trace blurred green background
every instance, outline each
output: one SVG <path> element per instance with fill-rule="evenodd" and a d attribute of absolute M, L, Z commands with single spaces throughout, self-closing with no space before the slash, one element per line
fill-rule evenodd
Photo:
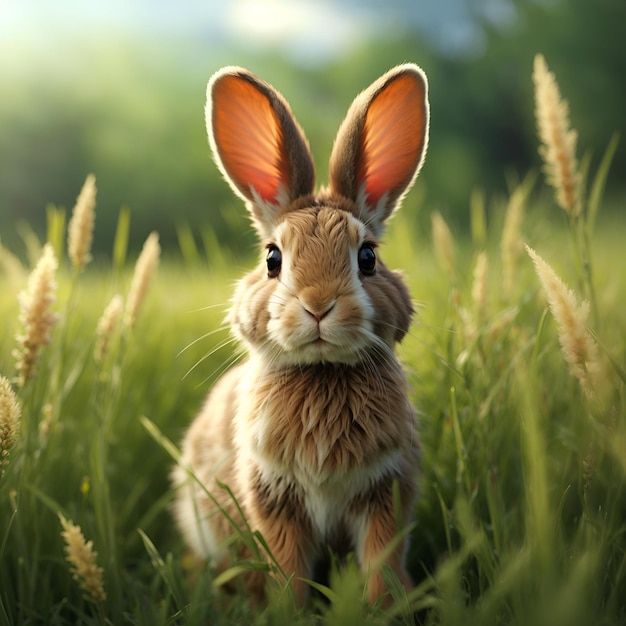
<path fill-rule="evenodd" d="M 444 0 L 437 2 L 402 0 L 275 0 L 135 1 L 1 0 L 0 5 L 0 236 L 3 244 L 23 253 L 20 223 L 28 223 L 41 237 L 45 234 L 46 205 L 52 203 L 70 210 L 87 173 L 96 173 L 98 192 L 95 254 L 109 254 L 119 209 L 125 204 L 132 211 L 131 243 L 136 249 L 150 230 L 159 230 L 164 248 L 175 249 L 178 227 L 188 224 L 199 241 L 203 231 L 237 252 L 247 249 L 252 236 L 243 210 L 213 166 L 205 136 L 203 111 L 206 83 L 211 74 L 225 64 L 242 64 L 274 84 L 286 96 L 310 141 L 317 162 L 318 184 L 326 182 L 327 162 L 334 135 L 354 95 L 392 65 L 411 59 L 421 65 L 429 75 L 432 118 L 430 151 L 411 205 L 422 212 L 424 229 L 431 210 L 439 210 L 462 230 L 466 223 L 470 196 L 476 189 L 486 189 L 487 199 L 501 195 L 531 169 L 540 167 L 534 123 L 531 73 L 534 54 L 542 51 L 570 105 L 572 126 L 579 131 L 579 158 L 589 149 L 596 165 L 614 132 L 624 131 L 626 97 L 626 1 L 618 0 Z M 606 210 L 622 211 L 626 194 L 626 149 L 619 146 L 608 183 Z"/>

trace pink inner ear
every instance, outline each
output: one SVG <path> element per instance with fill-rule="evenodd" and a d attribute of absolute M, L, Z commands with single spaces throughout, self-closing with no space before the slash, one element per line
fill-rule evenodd
<path fill-rule="evenodd" d="M 378 94 L 369 106 L 364 125 L 359 152 L 357 171 L 357 182 L 359 190 L 365 185 L 368 206 L 375 207 L 384 195 L 388 194 L 393 198 L 400 194 L 411 181 L 419 164 L 424 147 L 425 128 L 424 87 L 420 80 L 411 73 L 397 78 Z"/>
<path fill-rule="evenodd" d="M 213 88 L 212 122 L 213 136 L 224 169 L 235 185 L 246 198 L 252 199 L 252 188 L 263 201 L 276 203 L 280 190 L 289 188 L 290 176 L 288 161 L 283 148 L 283 139 L 279 121 L 268 99 L 258 88 L 248 81 L 237 76 L 224 76 Z"/>

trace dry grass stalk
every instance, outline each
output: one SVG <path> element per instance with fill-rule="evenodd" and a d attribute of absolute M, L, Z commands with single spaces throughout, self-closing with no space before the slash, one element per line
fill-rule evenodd
<path fill-rule="evenodd" d="M 503 278 L 503 292 L 507 297 L 511 295 L 513 291 L 520 257 L 523 249 L 523 241 L 521 233 L 521 228 L 525 197 L 521 187 L 514 191 L 509 200 L 505 217 L 500 244 Z"/>
<path fill-rule="evenodd" d="M 587 330 L 587 322 L 589 315 L 589 301 L 583 301 L 579 307 L 575 295 L 556 274 L 550 265 L 546 262 L 531 248 L 526 245 L 526 250 L 534 263 L 535 269 L 547 298 L 550 310 L 558 326 L 559 340 L 563 355 L 570 368 L 570 372 L 579 382 L 583 390 L 588 397 L 594 397 L 600 381 L 601 367 L 598 346 Z"/>
<path fill-rule="evenodd" d="M 93 236 L 95 217 L 96 191 L 95 178 L 94 174 L 89 174 L 84 183 L 73 210 L 68 229 L 68 254 L 73 266 L 78 269 L 82 268 L 91 258 L 90 253 Z"/>
<path fill-rule="evenodd" d="M 56 299 L 56 288 L 55 275 L 58 265 L 53 249 L 50 244 L 46 244 L 43 249 L 41 258 L 29 276 L 26 289 L 18 295 L 21 309 L 20 320 L 23 326 L 23 332 L 16 337 L 18 345 L 13 354 L 16 359 L 16 366 L 18 377 L 18 384 L 23 387 L 32 374 L 40 353 L 41 348 L 50 342 L 51 330 L 58 320 L 58 316 L 50 310 Z"/>
<path fill-rule="evenodd" d="M 116 293 L 104 310 L 102 315 L 98 321 L 96 329 L 97 341 L 94 353 L 94 357 L 97 362 L 103 361 L 107 353 L 110 339 L 112 335 L 117 327 L 123 311 L 123 302 L 120 295 Z"/>
<path fill-rule="evenodd" d="M 160 248 L 158 240 L 158 234 L 154 231 L 148 237 L 144 244 L 142 251 L 136 263 L 133 277 L 127 299 L 124 319 L 124 323 L 126 327 L 130 328 L 134 327 L 139 310 L 147 292 L 152 277 L 157 267 L 160 254 Z"/>
<path fill-rule="evenodd" d="M 11 385 L 8 379 L 0 375 L 0 477 L 2 476 L 9 462 L 9 455 L 19 435 L 21 408 L 14 393 Z"/>
<path fill-rule="evenodd" d="M 487 295 L 488 281 L 488 258 L 485 251 L 481 251 L 477 258 L 473 273 L 472 291 L 471 291 L 476 320 L 478 327 L 482 326 L 486 320 L 488 309 Z"/>
<path fill-rule="evenodd" d="M 90 600 L 97 604 L 107 599 L 103 581 L 103 569 L 97 565 L 98 553 L 93 550 L 93 542 L 85 540 L 80 527 L 67 519 L 59 513 L 59 517 L 63 530 L 61 534 L 65 543 L 66 560 L 69 564 L 72 575 Z"/>
<path fill-rule="evenodd" d="M 577 132 L 570 128 L 568 102 L 562 99 L 554 74 L 549 71 L 543 55 L 537 54 L 534 59 L 533 80 L 535 87 L 535 113 L 539 138 L 542 144 L 538 150 L 544 161 L 547 180 L 555 189 L 557 202 L 567 213 L 570 218 L 576 218 L 582 210 L 581 196 L 581 178 L 576 157 Z"/>
<path fill-rule="evenodd" d="M 433 241 L 436 255 L 442 267 L 448 274 L 452 278 L 454 278 L 455 272 L 455 248 L 453 236 L 447 224 L 442 216 L 438 211 L 431 214 L 432 232 Z"/>

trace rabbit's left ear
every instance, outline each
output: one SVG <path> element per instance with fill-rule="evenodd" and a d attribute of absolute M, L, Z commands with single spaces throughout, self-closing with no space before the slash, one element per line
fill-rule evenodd
<path fill-rule="evenodd" d="M 209 139 L 216 162 L 235 193 L 246 201 L 257 228 L 263 237 L 271 236 L 277 218 L 290 202 L 313 191 L 315 172 L 307 141 L 284 98 L 271 86 L 243 68 L 227 66 L 215 74 L 209 82 L 207 91 L 206 120 Z"/>
<path fill-rule="evenodd" d="M 362 220 L 370 226 L 380 236 L 385 221 L 399 204 L 402 198 L 411 186 L 423 162 L 428 142 L 429 112 L 427 79 L 422 70 L 414 64 L 405 64 L 391 70 L 380 78 L 354 100 L 339 130 L 330 159 L 330 190 L 356 202 Z"/>

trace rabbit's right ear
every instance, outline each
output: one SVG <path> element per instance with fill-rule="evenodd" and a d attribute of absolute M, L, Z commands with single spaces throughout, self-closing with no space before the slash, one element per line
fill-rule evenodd
<path fill-rule="evenodd" d="M 269 237 L 277 218 L 285 207 L 296 198 L 312 193 L 314 185 L 314 166 L 306 138 L 294 118 L 286 101 L 273 87 L 242 68 L 226 67 L 219 71 L 210 79 L 207 90 L 206 123 L 210 144 L 217 164 L 234 191 L 247 202 L 256 226 L 262 237 Z"/>
<path fill-rule="evenodd" d="M 361 218 L 380 236 L 384 223 L 397 207 L 412 184 L 423 162 L 428 142 L 429 119 L 428 86 L 426 76 L 420 68 L 413 64 L 405 64 L 392 69 L 376 81 L 354 100 L 339 130 L 331 156 L 330 165 L 330 187 L 333 192 L 343 195 L 356 203 Z"/>

